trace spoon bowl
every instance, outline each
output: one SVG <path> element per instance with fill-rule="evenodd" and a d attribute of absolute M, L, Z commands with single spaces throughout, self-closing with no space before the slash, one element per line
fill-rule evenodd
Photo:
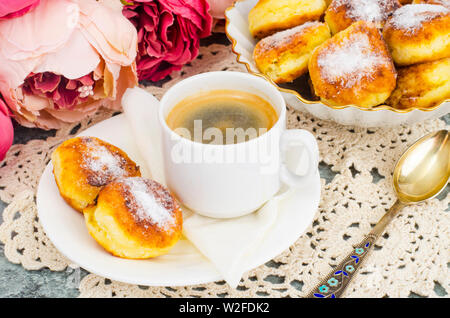
<path fill-rule="evenodd" d="M 448 130 L 442 130 L 426 135 L 413 144 L 401 157 L 398 161 L 395 167 L 393 177 L 393 185 L 398 198 L 401 202 L 406 204 L 415 203 L 426 200 L 435 196 L 445 188 L 450 176 L 450 134 Z"/>

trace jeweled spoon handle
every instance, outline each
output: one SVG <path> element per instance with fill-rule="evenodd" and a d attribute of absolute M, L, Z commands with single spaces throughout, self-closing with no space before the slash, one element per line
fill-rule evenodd
<path fill-rule="evenodd" d="M 349 284 L 360 268 L 370 252 L 379 236 L 383 233 L 387 225 L 405 205 L 399 201 L 396 201 L 389 211 L 384 215 L 373 229 L 358 245 L 354 246 L 353 250 L 322 280 L 316 286 L 308 295 L 309 298 L 338 298 L 343 294 Z"/>

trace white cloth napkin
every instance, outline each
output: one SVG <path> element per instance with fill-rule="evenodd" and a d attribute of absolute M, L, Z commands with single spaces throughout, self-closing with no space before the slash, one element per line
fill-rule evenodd
<path fill-rule="evenodd" d="M 153 95 L 138 87 L 127 89 L 122 99 L 122 104 L 125 115 L 128 121 L 137 145 L 141 155 L 145 160 L 151 175 L 152 179 L 166 186 L 164 171 L 162 145 L 160 124 L 158 118 L 159 101 Z"/>
<path fill-rule="evenodd" d="M 278 214 L 278 206 L 293 190 L 284 190 L 267 203 L 259 210 L 249 215 L 232 219 L 217 219 L 205 217 L 183 208 L 184 215 L 183 234 L 204 256 L 212 262 L 229 285 L 234 288 L 238 285 L 243 274 L 251 268 L 253 252 L 262 241 L 267 232 L 275 222 Z M 142 156 L 147 164 L 153 179 L 165 185 L 160 125 L 158 119 L 158 113 L 159 101 L 151 94 L 137 87 L 127 90 L 122 100 L 122 104 L 126 117 L 129 122 L 137 144 Z"/>

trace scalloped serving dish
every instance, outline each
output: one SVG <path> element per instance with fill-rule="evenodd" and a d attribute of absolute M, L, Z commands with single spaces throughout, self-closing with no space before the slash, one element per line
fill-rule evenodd
<path fill-rule="evenodd" d="M 238 0 L 225 12 L 226 20 L 226 33 L 232 44 L 232 49 L 237 57 L 237 61 L 245 66 L 248 72 L 254 75 L 262 77 L 278 88 L 282 93 L 288 105 L 299 111 L 306 111 L 321 119 L 328 120 L 332 120 L 340 124 L 347 125 L 352 125 L 364 127 L 379 127 L 394 126 L 402 124 L 411 124 L 430 119 L 438 118 L 450 112 L 450 100 L 443 101 L 441 104 L 428 108 L 396 109 L 388 105 L 381 105 L 370 108 L 365 108 L 354 105 L 338 106 L 327 105 L 321 102 L 312 100 L 310 89 L 305 75 L 291 83 L 279 85 L 275 83 L 259 71 L 253 59 L 253 51 L 256 44 L 257 40 L 253 38 L 249 31 L 248 18 L 248 14 L 259 0 Z"/>

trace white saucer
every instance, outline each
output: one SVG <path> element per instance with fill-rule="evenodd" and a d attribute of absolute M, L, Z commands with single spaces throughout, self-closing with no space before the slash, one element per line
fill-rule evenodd
<path fill-rule="evenodd" d="M 150 286 L 181 286 L 205 283 L 223 279 L 212 264 L 187 240 L 182 240 L 167 254 L 157 258 L 146 260 L 128 260 L 115 257 L 104 250 L 89 234 L 85 225 L 83 216 L 68 205 L 59 194 L 52 171 L 52 163 L 48 164 L 40 180 L 37 193 L 37 208 L 40 221 L 48 237 L 59 251 L 71 261 L 90 272 L 120 282 Z M 291 246 L 301 236 L 312 221 L 318 206 L 320 198 L 320 178 L 318 172 L 313 184 L 305 186 L 303 193 L 282 207 L 277 221 L 270 230 L 261 246 L 255 253 L 254 262 L 250 265 L 249 270 L 265 263 L 278 255 Z M 88 129 L 81 134 L 98 137 L 122 149 L 140 166 L 144 176 L 146 175 L 145 164 L 140 156 L 134 141 L 126 119 L 124 115 L 119 115 L 102 122 Z"/>

